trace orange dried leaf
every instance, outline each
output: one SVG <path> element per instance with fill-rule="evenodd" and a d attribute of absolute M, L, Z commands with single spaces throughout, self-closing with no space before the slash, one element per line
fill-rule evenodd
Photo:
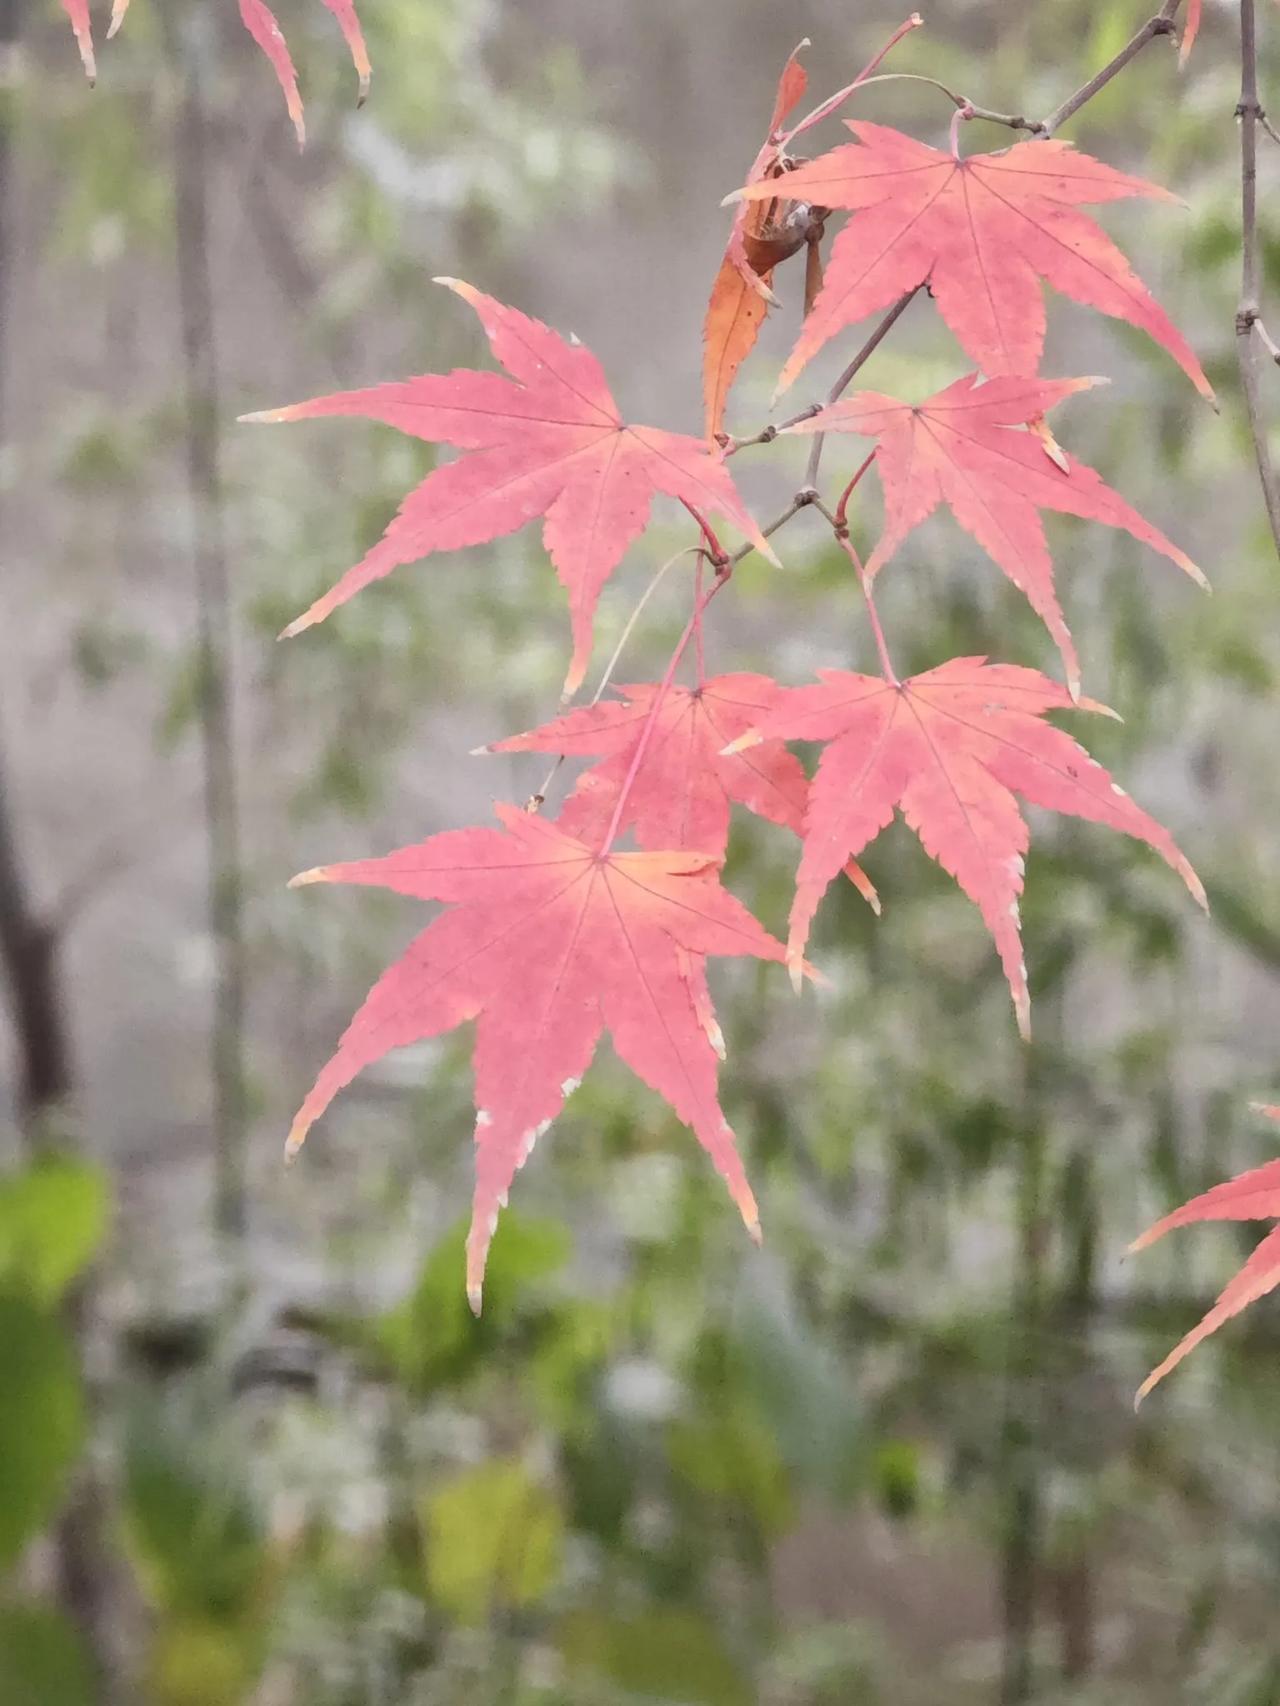
<path fill-rule="evenodd" d="M 713 437 L 721 430 L 726 400 L 740 366 L 754 346 L 770 300 L 771 268 L 758 273 L 748 256 L 747 239 L 761 236 L 769 219 L 769 203 L 737 207 L 722 262 L 713 286 L 704 322 L 703 388 L 706 436 Z M 780 76 L 768 135 L 748 175 L 749 184 L 776 177 L 780 153 L 779 132 L 783 121 L 804 95 L 808 77 L 797 56 L 809 44 L 806 38 L 792 51 Z"/>

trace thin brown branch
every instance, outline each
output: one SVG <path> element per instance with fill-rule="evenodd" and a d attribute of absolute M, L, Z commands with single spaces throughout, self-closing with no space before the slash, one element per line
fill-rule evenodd
<path fill-rule="evenodd" d="M 921 287 L 917 287 L 902 296 L 882 320 L 834 383 L 823 403 L 825 408 L 837 401 L 901 316 Z M 819 433 L 814 436 L 804 478 L 804 489 L 811 490 L 815 488 L 826 434 Z"/>
<path fill-rule="evenodd" d="M 974 103 L 933 76 L 911 73 L 885 73 L 864 80 L 864 85 L 893 81 L 909 81 L 928 85 L 940 91 L 968 118 L 982 120 L 1016 130 L 1039 134 L 1043 128 L 1043 121 L 1029 119 L 1023 115 L 998 112 Z"/>
<path fill-rule="evenodd" d="M 1175 19 L 1181 0 L 1165 0 L 1160 10 L 1147 21 L 1114 57 L 1041 122 L 1038 133 L 1043 137 L 1050 137 L 1115 78 L 1150 42 L 1160 36 L 1173 36 L 1176 30 Z"/>
<path fill-rule="evenodd" d="M 1241 91 L 1237 113 L 1240 120 L 1241 150 L 1241 291 L 1236 317 L 1237 354 L 1251 437 L 1273 543 L 1280 556 L 1280 492 L 1268 441 L 1266 422 L 1262 406 L 1259 364 L 1260 348 L 1265 348 L 1276 360 L 1277 346 L 1261 328 L 1260 307 L 1261 273 L 1257 221 L 1257 136 L 1258 114 L 1255 0 L 1241 0 Z"/>

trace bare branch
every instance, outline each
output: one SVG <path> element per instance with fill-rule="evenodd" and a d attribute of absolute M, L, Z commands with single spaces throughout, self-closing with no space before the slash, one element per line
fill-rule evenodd
<path fill-rule="evenodd" d="M 1039 135 L 1049 138 L 1070 118 L 1105 87 L 1153 40 L 1160 36 L 1173 36 L 1176 28 L 1174 20 L 1181 0 L 1165 0 L 1161 9 L 1146 22 L 1120 51 L 1090 79 L 1056 108 L 1039 126 Z"/>
<path fill-rule="evenodd" d="M 1280 496 L 1262 408 L 1259 363 L 1260 345 L 1276 360 L 1280 351 L 1262 327 L 1260 315 L 1260 262 L 1257 223 L 1257 136 L 1258 116 L 1255 0 L 1241 0 L 1241 91 L 1237 114 L 1240 120 L 1241 150 L 1241 291 L 1236 317 L 1237 352 L 1249 426 L 1270 529 L 1276 550 L 1280 556 Z"/>
<path fill-rule="evenodd" d="M 828 407 L 837 401 L 895 324 L 921 287 L 917 287 L 902 296 L 882 320 L 834 383 L 826 398 L 823 406 Z M 826 434 L 818 433 L 814 437 L 804 479 L 805 488 L 815 487 Z"/>

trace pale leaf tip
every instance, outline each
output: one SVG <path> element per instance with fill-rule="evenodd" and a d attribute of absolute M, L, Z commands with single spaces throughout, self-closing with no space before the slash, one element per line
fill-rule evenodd
<path fill-rule="evenodd" d="M 1181 565 L 1187 574 L 1200 589 L 1211 595 L 1213 589 L 1207 577 L 1197 564 L 1189 559 L 1181 559 Z"/>
<path fill-rule="evenodd" d="M 760 744 L 763 738 L 759 730 L 754 727 L 745 731 L 724 747 L 721 751 L 720 756 L 732 756 Z"/>
<path fill-rule="evenodd" d="M 744 201 L 747 199 L 746 195 L 744 190 L 739 189 L 725 196 L 719 205 L 723 207 L 728 207 Z"/>
<path fill-rule="evenodd" d="M 483 1290 L 482 1283 L 468 1283 L 467 1288 L 467 1301 L 473 1316 L 478 1319 L 481 1315 Z"/>
<path fill-rule="evenodd" d="M 1251 1100 L 1249 1104 L 1250 1109 L 1271 1119 L 1280 1121 L 1280 1105 Z"/>
<path fill-rule="evenodd" d="M 801 955 L 793 952 L 789 949 L 786 956 L 786 963 L 793 989 L 797 995 L 802 991 L 805 972 L 805 963 Z"/>
<path fill-rule="evenodd" d="M 477 293 L 473 286 L 462 280 L 448 275 L 437 275 L 432 278 L 432 282 L 447 288 L 473 306 Z"/>
<path fill-rule="evenodd" d="M 292 1165 L 304 1143 L 311 1123 L 300 1116 L 294 1123 L 289 1132 L 284 1146 L 283 1159 L 286 1165 Z"/>
<path fill-rule="evenodd" d="M 248 412 L 236 417 L 237 424 L 277 424 L 287 419 L 289 414 L 287 407 Z"/>
<path fill-rule="evenodd" d="M 298 873 L 289 880 L 286 886 L 291 889 L 329 880 L 329 867 L 313 867 Z"/>
<path fill-rule="evenodd" d="M 759 1219 L 754 1220 L 747 1222 L 746 1227 L 748 1235 L 757 1248 L 763 1247 L 763 1232 Z"/>
<path fill-rule="evenodd" d="M 490 744 L 483 744 L 469 750 L 468 756 L 480 756 L 491 755 L 496 750 L 494 745 Z"/>

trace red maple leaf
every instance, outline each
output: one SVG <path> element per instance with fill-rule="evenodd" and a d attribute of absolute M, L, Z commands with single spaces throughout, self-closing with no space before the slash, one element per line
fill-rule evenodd
<path fill-rule="evenodd" d="M 1203 587 L 1208 584 L 1194 563 L 1105 483 L 1091 467 L 1064 454 L 1042 426 L 1039 417 L 1066 397 L 1099 382 L 1088 378 L 1056 381 L 1000 377 L 981 383 L 972 373 L 914 407 L 877 393 L 856 393 L 786 430 L 801 433 L 844 431 L 877 439 L 875 460 L 884 493 L 886 527 L 865 567 L 870 578 L 890 559 L 908 533 L 944 502 L 1026 597 L 1049 629 L 1062 654 L 1073 696 L 1079 693 L 1079 660 L 1054 589 L 1052 565 L 1038 509 L 1049 509 L 1118 526 L 1173 560 Z"/>
<path fill-rule="evenodd" d="M 1145 1248 L 1173 1229 L 1203 1221 L 1239 1221 L 1280 1218 L 1280 1159 L 1242 1173 L 1200 1194 L 1153 1225 L 1130 1246 L 1131 1253 Z M 1261 1241 L 1200 1322 L 1177 1345 L 1141 1385 L 1134 1401 L 1137 1405 L 1189 1352 L 1235 1315 L 1280 1285 L 1280 1225 L 1272 1229 Z M 1280 1106 L 1258 1106 L 1257 1110 L 1274 1120 L 1280 1120 Z"/>
<path fill-rule="evenodd" d="M 1158 187 L 1114 169 L 1056 139 L 1021 143 L 1002 152 L 957 158 L 885 126 L 846 120 L 858 143 L 839 147 L 789 174 L 788 194 L 856 213 L 833 244 L 825 285 L 780 376 L 778 390 L 785 389 L 819 348 L 837 332 L 927 283 L 942 315 L 971 359 L 989 375 L 1035 373 L 1044 341 L 1045 315 L 1040 278 L 1082 303 L 1141 327 L 1173 355 L 1206 398 L 1213 394 L 1194 353 L 1106 234 L 1076 206 L 1138 196 L 1176 200 Z M 752 202 L 772 195 L 772 185 L 749 184 L 735 196 Z"/>
<path fill-rule="evenodd" d="M 1035 671 L 961 657 L 901 683 L 837 670 L 821 670 L 822 684 L 786 690 L 755 732 L 736 743 L 743 748 L 754 738 L 816 739 L 827 743 L 811 786 L 804 845 L 790 921 L 788 962 L 798 969 L 818 902 L 845 860 L 860 853 L 900 810 L 928 854 L 944 867 L 979 908 L 995 942 L 1013 997 L 1020 1031 L 1029 1035 L 1029 996 L 1020 936 L 1019 904 L 1029 833 L 1016 799 L 1111 826 L 1149 844 L 1181 875 L 1199 904 L 1206 904 L 1200 881 L 1167 832 L 1129 799 L 1105 770 L 1065 733 L 1040 719 L 1046 710 L 1074 707 L 1065 689 Z M 1086 699 L 1083 708 L 1103 709 Z"/>
<path fill-rule="evenodd" d="M 1184 65 L 1192 49 L 1200 28 L 1202 13 L 1202 0 L 1188 0 L 1185 25 L 1183 29 L 1179 55 L 1180 66 Z"/>
<path fill-rule="evenodd" d="M 466 369 L 353 391 L 243 417 L 253 421 L 284 421 L 331 415 L 357 415 L 381 421 L 428 441 L 449 443 L 472 453 L 430 474 L 404 501 L 396 518 L 364 559 L 284 631 L 289 636 L 321 620 L 358 591 L 403 563 L 510 534 L 538 515 L 545 516 L 543 539 L 570 598 L 574 650 L 564 689 L 571 694 L 580 685 L 591 650 L 593 615 L 601 589 L 647 521 L 652 498 L 659 492 L 724 516 L 773 562 L 777 561 L 739 497 L 724 462 L 701 439 L 623 422 L 595 356 L 536 321 L 453 279 L 439 279 L 475 308 L 497 358 L 513 378 Z"/>
<path fill-rule="evenodd" d="M 733 802 L 802 836 L 809 786 L 803 767 L 780 740 L 766 741 L 746 752 L 725 752 L 725 748 L 769 712 L 781 690 L 769 676 L 736 672 L 709 679 L 698 689 L 650 684 L 619 686 L 622 698 L 576 709 L 534 730 L 496 742 L 481 750 L 492 752 L 538 751 L 600 757 L 602 761 L 584 772 L 556 818 L 558 828 L 588 845 L 598 846 L 610 828 L 620 795 L 631 778 L 616 831 L 632 828 L 644 849 L 696 848 L 722 858 L 727 847 Z M 847 873 L 874 909 L 880 909 L 876 892 L 860 868 L 851 861 Z M 631 770 L 649 718 L 654 722 L 638 770 Z"/>
<path fill-rule="evenodd" d="M 695 851 L 613 853 L 603 857 L 540 818 L 499 804 L 503 831 L 479 828 L 444 833 L 379 859 L 321 867 L 293 880 L 368 883 L 416 897 L 453 903 L 376 983 L 304 1101 L 289 1135 L 291 1154 L 335 1095 L 364 1067 L 395 1049 L 475 1020 L 476 1181 L 467 1262 L 467 1293 L 477 1310 L 488 1245 L 512 1178 L 586 1069 L 606 1027 L 621 1058 L 691 1126 L 724 1179 L 750 1231 L 758 1228 L 757 1208 L 717 1097 L 716 1027 L 705 982 L 705 955 L 747 955 L 781 961 L 784 950 L 718 881 L 718 859 Z"/>
<path fill-rule="evenodd" d="M 305 124 L 295 69 L 286 42 L 275 15 L 263 0 L 238 0 L 242 23 L 269 61 L 282 90 L 301 147 L 305 142 Z M 368 94 L 371 71 L 361 27 L 356 14 L 355 0 L 322 0 L 339 22 L 359 77 L 358 105 L 363 103 Z M 88 0 L 61 0 L 73 25 L 85 70 L 92 83 L 96 77 Z M 114 37 L 124 21 L 131 0 L 114 0 L 106 39 Z"/>
<path fill-rule="evenodd" d="M 96 66 L 91 23 L 89 0 L 62 0 L 63 7 L 69 17 L 86 76 L 91 84 L 96 83 Z M 116 25 L 113 20 L 113 32 Z"/>

